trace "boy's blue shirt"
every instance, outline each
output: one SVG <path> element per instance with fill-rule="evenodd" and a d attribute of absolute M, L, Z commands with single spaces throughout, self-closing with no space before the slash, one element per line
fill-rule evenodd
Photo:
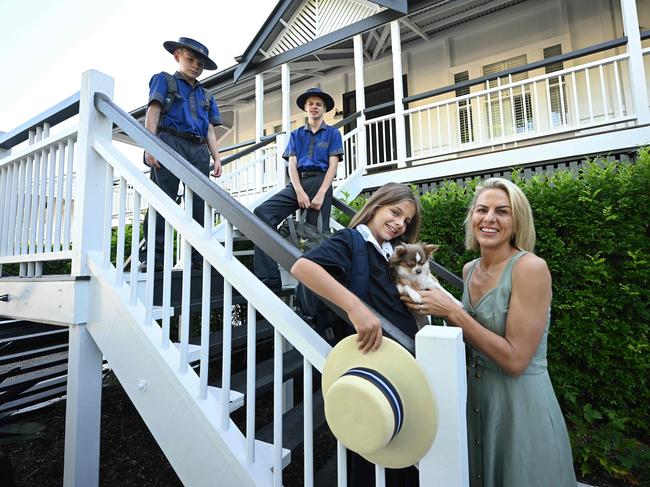
<path fill-rule="evenodd" d="M 283 158 L 287 160 L 291 156 L 297 156 L 297 166 L 299 171 L 318 171 L 325 172 L 329 167 L 329 156 L 337 156 L 339 161 L 342 160 L 343 152 L 343 148 L 342 139 L 339 131 L 335 128 L 323 122 L 317 132 L 313 133 L 307 124 L 292 131 L 286 150 L 283 154 Z"/>
<path fill-rule="evenodd" d="M 177 88 L 177 96 L 166 115 L 162 116 L 161 127 L 171 128 L 177 131 L 196 135 L 207 138 L 208 124 L 217 125 L 222 125 L 220 113 L 216 102 L 212 96 L 211 98 L 208 112 L 204 107 L 205 93 L 199 82 L 193 87 L 186 81 L 180 73 L 176 71 L 175 76 Z M 150 81 L 149 103 L 155 100 L 163 106 L 167 91 L 167 83 L 164 72 L 153 76 Z"/>

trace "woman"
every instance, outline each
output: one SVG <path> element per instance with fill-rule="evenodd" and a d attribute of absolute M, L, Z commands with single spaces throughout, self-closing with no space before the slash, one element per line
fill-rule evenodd
<path fill-rule="evenodd" d="M 472 487 L 551 487 L 576 486 L 568 433 L 548 374 L 546 354 L 552 292 L 550 273 L 545 261 L 532 253 L 536 240 L 531 208 L 525 196 L 515 184 L 501 178 L 491 178 L 478 188 L 465 220 L 466 248 L 480 251 L 480 258 L 466 264 L 463 270 L 464 287 L 463 300 L 464 309 L 457 307 L 444 293 L 435 290 L 422 292 L 422 312 L 444 318 L 449 323 L 461 327 L 472 352 L 467 404 L 470 480 Z M 420 305 L 406 301 L 411 310 L 420 310 Z"/>

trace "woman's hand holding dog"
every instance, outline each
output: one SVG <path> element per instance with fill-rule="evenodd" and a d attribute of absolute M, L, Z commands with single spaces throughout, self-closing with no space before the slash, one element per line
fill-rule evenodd
<path fill-rule="evenodd" d="M 417 312 L 423 314 L 436 316 L 448 320 L 452 311 L 458 310 L 459 306 L 442 290 L 436 288 L 429 290 L 418 290 L 421 297 L 421 303 L 416 303 L 407 296 L 402 295 L 401 299 L 411 311 Z"/>

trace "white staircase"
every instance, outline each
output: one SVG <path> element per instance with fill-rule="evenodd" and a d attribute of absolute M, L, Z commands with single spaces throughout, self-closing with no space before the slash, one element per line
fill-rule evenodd
<path fill-rule="evenodd" d="M 215 238 L 213 214 L 225 204 L 210 192 L 209 183 L 178 162 L 134 121 L 111 103 L 112 79 L 93 71 L 83 74 L 78 127 L 68 128 L 58 134 L 40 133 L 30 146 L 0 159 L 0 264 L 21 263 L 20 276 L 33 276 L 12 286 L 0 280 L 0 295 L 7 291 L 9 303 L 0 303 L 0 315 L 54 322 L 70 327 L 64 485 L 98 485 L 101 361 L 105 358 L 184 485 L 282 485 L 282 470 L 290 461 L 290 451 L 283 448 L 283 415 L 288 408 L 293 385 L 283 383 L 283 356 L 290 347 L 302 356 L 303 368 L 305 485 L 313 485 L 313 368 L 321 372 L 330 348 L 284 301 L 260 283 L 233 254 L 234 227 L 224 209 L 221 214 L 223 245 Z M 191 214 L 174 203 L 111 143 L 111 131 L 114 123 L 169 167 L 176 167 L 180 177 L 201 192 L 206 204 L 203 226 L 192 220 Z M 132 193 L 133 235 L 140 233 L 141 208 L 164 217 L 166 233 L 161 303 L 154 303 L 155 267 L 149 265 L 146 273 L 138 273 L 138 238 L 132 239 L 130 273 L 124 271 L 126 192 Z M 255 439 L 257 312 L 273 326 L 273 442 L 268 444 Z M 457 330 L 445 329 L 442 339 L 429 333 L 418 337 L 418 344 L 442 343 L 455 359 L 442 366 L 424 351 L 421 360 L 433 383 L 445 386 L 446 401 L 439 413 L 463 419 L 454 423 L 464 428 L 464 403 L 456 378 L 463 374 L 442 377 L 441 370 L 464 369 L 462 340 Z M 246 389 L 245 394 L 231 390 L 232 360 L 232 308 L 234 292 L 247 308 Z M 216 271 L 223 279 L 221 380 L 219 388 L 208 385 L 210 366 L 209 345 L 211 309 L 211 276 Z M 450 469 L 462 473 L 466 466 L 465 452 L 457 440 L 465 435 L 455 430 L 419 464 L 424 480 L 434 481 L 437 450 L 446 451 L 447 465 L 458 463 Z M 183 269 L 181 305 L 171 305 L 173 243 L 178 242 L 181 261 L 189 264 L 192 248 L 204 257 L 203 270 Z M 191 271 L 201 275 L 200 345 L 190 344 Z M 68 258 L 71 262 L 71 284 L 65 287 L 41 275 L 43 261 Z M 339 189 L 352 198 L 362 190 L 359 167 L 339 182 Z M 241 431 L 230 417 L 230 412 L 244 407 L 247 425 Z M 110 256 L 112 222 L 117 221 L 118 255 Z M 179 341 L 174 344 L 170 338 L 171 320 L 177 321 Z M 345 472 L 345 455 L 338 454 L 338 472 Z M 244 232 L 252 223 L 239 219 L 237 226 Z M 117 198 L 113 198 L 113 179 L 119 180 Z M 147 261 L 154 262 L 154 247 L 149 247 Z M 42 296 L 36 305 L 25 293 Z M 241 210 L 231 203 L 232 219 Z M 193 192 L 186 187 L 185 200 L 192 200 Z M 154 224 L 149 227 L 148 241 L 153 241 Z"/>

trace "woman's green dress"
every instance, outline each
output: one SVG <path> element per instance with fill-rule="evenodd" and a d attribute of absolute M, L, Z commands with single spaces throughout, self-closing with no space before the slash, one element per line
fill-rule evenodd
<path fill-rule="evenodd" d="M 547 371 L 547 341 L 549 326 L 548 319 L 545 330 L 538 347 L 527 369 L 518 377 L 509 376 L 495 363 L 475 349 L 471 351 L 468 385 L 468 400 L 467 405 L 470 481 L 471 487 L 576 487 L 576 481 L 567 429 Z M 504 336 L 511 291 L 512 271 L 514 263 L 526 253 L 522 251 L 514 255 L 506 265 L 496 287 L 486 293 L 474 307 L 470 304 L 468 284 L 480 259 L 472 261 L 464 287 L 463 303 L 468 312 L 481 324 L 498 335 Z"/>

